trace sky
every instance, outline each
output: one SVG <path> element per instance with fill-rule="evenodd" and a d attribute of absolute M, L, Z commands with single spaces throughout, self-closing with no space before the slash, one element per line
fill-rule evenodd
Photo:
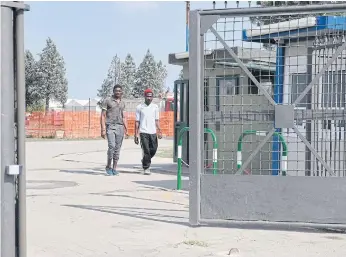
<path fill-rule="evenodd" d="M 169 53 L 185 52 L 185 2 L 71 2 L 52 2 L 26 2 L 30 7 L 30 11 L 25 13 L 25 48 L 29 50 L 38 58 L 37 54 L 41 51 L 49 36 L 56 43 L 58 50 L 65 59 L 69 89 L 68 98 L 86 99 L 96 97 L 97 91 L 106 75 L 113 56 L 117 54 L 123 61 L 128 52 L 133 56 L 138 66 L 149 48 L 153 54 L 156 60 L 160 60 L 167 65 L 168 76 L 166 80 L 166 85 L 171 87 L 177 78 L 181 67 L 167 64 Z M 208 2 L 191 2 L 191 10 L 196 8 L 207 9 L 212 8 L 212 1 Z M 223 6 L 223 1 L 218 4 Z"/>

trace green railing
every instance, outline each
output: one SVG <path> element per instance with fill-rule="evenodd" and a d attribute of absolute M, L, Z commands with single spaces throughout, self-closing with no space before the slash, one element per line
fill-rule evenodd
<path fill-rule="evenodd" d="M 242 164 L 242 147 L 243 139 L 244 137 L 249 135 L 266 136 L 268 132 L 264 131 L 248 130 L 247 130 L 242 133 L 238 140 L 237 153 L 237 167 L 238 171 L 241 168 Z M 282 155 L 282 167 L 281 171 L 283 176 L 286 176 L 287 170 L 287 155 L 288 153 L 287 144 L 285 140 L 282 135 L 278 132 L 274 132 L 273 136 L 274 135 L 278 136 L 283 148 Z"/>
<path fill-rule="evenodd" d="M 177 190 L 181 190 L 182 178 L 182 136 L 183 136 L 185 132 L 189 131 L 189 127 L 183 127 L 179 132 L 178 137 L 178 141 L 177 168 Z M 204 128 L 204 133 L 206 133 L 211 134 L 213 141 L 213 175 L 217 174 L 217 151 L 218 145 L 216 136 L 213 130 L 212 130 L 208 128 Z"/>

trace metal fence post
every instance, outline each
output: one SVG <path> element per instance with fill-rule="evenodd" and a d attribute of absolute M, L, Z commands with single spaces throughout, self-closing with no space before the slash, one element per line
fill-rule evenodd
<path fill-rule="evenodd" d="M 189 97 L 189 104 L 190 130 L 191 132 L 189 138 L 189 155 L 190 159 L 189 174 L 190 175 L 189 180 L 189 219 L 190 225 L 195 226 L 199 225 L 200 217 L 200 175 L 203 170 L 203 145 L 204 137 L 203 114 L 202 88 L 203 86 L 202 71 L 203 59 L 202 61 L 203 51 L 203 37 L 201 36 L 200 21 L 200 16 L 199 11 L 195 10 L 190 12 L 189 34 L 189 82 L 190 92 L 194 92 Z"/>
<path fill-rule="evenodd" d="M 16 252 L 15 249 L 15 177 L 6 174 L 6 166 L 15 164 L 15 146 L 14 142 L 15 134 L 14 119 L 15 115 L 14 110 L 14 66 L 13 59 L 14 61 L 13 23 L 12 19 L 13 15 L 12 9 L 6 6 L 1 6 L 1 103 L 0 101 L 1 107 L 1 256 L 11 257 L 15 257 Z"/>
<path fill-rule="evenodd" d="M 18 225 L 17 231 L 18 245 L 18 257 L 27 257 L 26 226 L 26 173 L 25 150 L 25 139 L 26 141 L 25 126 L 26 92 L 25 87 L 25 67 L 24 44 L 24 9 L 17 9 L 14 16 L 16 21 L 15 33 L 16 57 L 16 78 L 17 100 L 17 137 L 18 165 L 22 165 L 22 171 L 18 178 L 18 216 L 16 220 Z"/>

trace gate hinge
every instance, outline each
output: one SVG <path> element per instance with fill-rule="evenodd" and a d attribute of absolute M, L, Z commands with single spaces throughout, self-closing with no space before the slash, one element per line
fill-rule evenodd
<path fill-rule="evenodd" d="M 6 174 L 12 176 L 16 176 L 21 174 L 22 172 L 23 166 L 21 165 L 9 165 L 7 166 L 6 167 Z"/>

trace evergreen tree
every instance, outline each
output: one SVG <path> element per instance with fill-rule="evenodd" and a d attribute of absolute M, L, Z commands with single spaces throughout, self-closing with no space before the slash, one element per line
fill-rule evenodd
<path fill-rule="evenodd" d="M 100 101 L 101 104 L 106 98 L 111 96 L 112 94 L 113 89 L 114 85 L 112 81 L 108 79 L 108 76 L 102 83 L 100 90 L 99 88 L 98 91 L 97 96 L 101 98 Z"/>
<path fill-rule="evenodd" d="M 103 82 L 100 89 L 98 89 L 98 91 L 97 96 L 101 98 L 101 101 L 111 96 L 113 92 L 113 88 L 119 81 L 121 73 L 121 63 L 119 58 L 116 54 L 112 59 L 108 72 L 106 79 L 105 78 Z"/>
<path fill-rule="evenodd" d="M 42 101 L 43 97 L 41 92 L 40 90 L 38 78 L 38 67 L 37 62 L 32 54 L 29 50 L 25 50 L 25 72 L 26 94 L 26 107 L 30 109 L 35 109 L 35 106 L 42 106 Z"/>
<path fill-rule="evenodd" d="M 133 98 L 138 98 L 142 97 L 145 89 L 139 81 L 140 81 L 137 75 L 136 76 L 135 83 L 131 93 Z M 138 73 L 138 70 L 137 71 Z"/>
<path fill-rule="evenodd" d="M 154 87 L 154 92 L 156 92 L 157 96 L 159 93 L 164 94 L 166 90 L 165 83 L 167 76 L 167 72 L 165 64 L 164 66 L 161 60 L 157 63 L 157 74 L 156 78 L 157 81 Z"/>
<path fill-rule="evenodd" d="M 40 58 L 38 62 L 38 77 L 39 87 L 45 101 L 46 112 L 49 110 L 49 106 L 50 100 L 54 100 L 58 101 L 63 105 L 66 103 L 68 87 L 68 82 L 66 78 L 66 74 L 65 63 L 63 58 L 60 54 L 55 44 L 51 38 L 46 39 L 46 45 L 43 49 L 41 53 L 39 54 Z"/>
<path fill-rule="evenodd" d="M 126 98 L 131 98 L 133 95 L 133 90 L 135 86 L 136 76 L 136 66 L 133 57 L 129 54 L 128 53 L 123 64 L 122 65 L 120 81 L 119 83 L 123 86 L 123 97 Z"/>
<path fill-rule="evenodd" d="M 143 59 L 142 63 L 140 64 L 136 73 L 136 83 L 133 92 L 134 97 L 140 97 L 142 96 L 145 89 L 150 88 L 152 89 L 156 97 L 160 92 L 157 88 L 157 78 L 158 70 L 157 65 L 152 54 L 149 49 L 148 49 L 146 54 Z"/>

